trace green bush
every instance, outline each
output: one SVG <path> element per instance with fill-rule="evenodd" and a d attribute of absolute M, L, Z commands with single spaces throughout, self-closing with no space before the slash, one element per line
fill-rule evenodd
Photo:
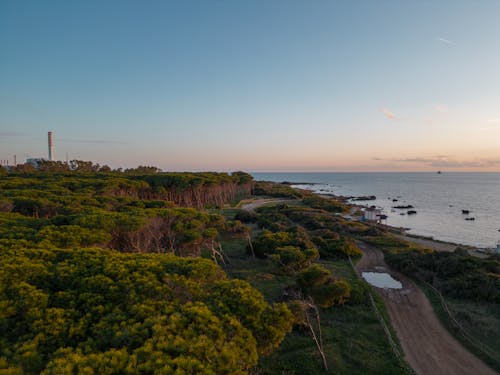
<path fill-rule="evenodd" d="M 314 264 L 299 273 L 297 277 L 297 283 L 302 290 L 308 290 L 315 286 L 324 284 L 332 278 L 331 272 L 324 267 L 318 264 Z"/>
<path fill-rule="evenodd" d="M 344 280 L 334 280 L 330 271 L 321 265 L 314 264 L 299 273 L 296 278 L 297 284 L 304 294 L 311 297 L 316 304 L 322 307 L 330 307 L 336 304 L 343 304 L 349 300 L 351 288 L 348 282 Z"/>
<path fill-rule="evenodd" d="M 309 266 L 312 261 L 316 260 L 319 256 L 318 250 L 314 248 L 312 249 L 301 250 L 299 247 L 293 246 L 284 246 L 284 247 L 275 248 L 275 252 L 271 255 L 271 259 L 275 262 L 281 267 L 287 270 L 297 271 Z"/>
<path fill-rule="evenodd" d="M 343 304 L 348 301 L 350 296 L 351 288 L 348 282 L 344 280 L 338 280 L 333 282 L 328 282 L 324 284 L 314 286 L 310 289 L 309 293 L 313 299 L 315 303 L 322 307 L 330 307 L 336 305 Z"/>
<path fill-rule="evenodd" d="M 349 257 L 353 257 L 362 255 L 361 251 L 356 244 L 355 241 L 347 237 L 343 236 L 336 240 L 330 239 L 324 240 L 319 247 L 320 255 L 327 258 L 335 258 L 342 257 L 344 258 Z"/>

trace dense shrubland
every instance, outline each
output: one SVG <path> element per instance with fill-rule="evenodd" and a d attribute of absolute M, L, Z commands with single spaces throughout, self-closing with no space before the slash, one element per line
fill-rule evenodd
<path fill-rule="evenodd" d="M 115 374 L 192 373 L 215 374 L 242 374 L 257 363 L 258 356 L 269 353 L 278 345 L 291 327 L 292 315 L 283 304 L 270 305 L 265 302 L 261 294 L 244 281 L 227 279 L 224 272 L 211 261 L 154 254 L 126 254 L 98 249 L 48 250 L 4 250 L 0 267 L 0 372 L 14 374 L 52 374 L 81 373 Z"/>
<path fill-rule="evenodd" d="M 260 207 L 256 213 L 242 213 L 236 216 L 247 222 L 253 222 L 262 228 L 247 248 L 249 254 L 262 258 L 268 258 L 275 263 L 279 272 L 294 275 L 295 283 L 287 287 L 285 294 L 293 301 L 303 301 L 298 305 L 294 304 L 295 311 L 299 305 L 307 309 L 311 306 L 326 308 L 347 303 L 351 294 L 351 286 L 347 281 L 334 276 L 330 271 L 316 262 L 320 259 L 339 259 L 358 256 L 361 252 L 352 238 L 348 235 L 352 230 L 342 217 L 333 214 L 345 210 L 345 206 L 340 202 L 320 197 L 314 198 L 302 199 L 302 205 L 290 206 L 282 203 L 272 207 Z M 313 204 L 317 208 L 312 208 L 309 204 Z"/>
<path fill-rule="evenodd" d="M 328 314 L 338 306 L 365 306 L 367 299 L 365 284 L 356 280 L 347 280 L 325 266 L 325 262 L 345 261 L 360 254 L 351 235 L 367 232 L 366 226 L 343 219 L 338 213 L 347 210 L 341 202 L 314 196 L 309 192 L 298 191 L 285 184 L 257 183 L 254 191 L 258 194 L 291 198 L 297 203 L 259 209 L 255 212 L 239 211 L 232 217 L 217 209 L 248 195 L 254 184 L 250 175 L 243 173 L 164 173 L 153 167 L 142 167 L 123 171 L 75 160 L 71 164 L 43 162 L 38 171 L 25 164 L 0 177 L 0 373 L 20 374 L 51 373 L 147 374 L 162 373 L 244 374 L 256 365 L 259 358 L 271 354 L 294 325 L 297 335 L 321 334 L 320 314 Z M 199 256 L 227 259 L 222 244 L 228 241 L 245 242 L 249 244 L 247 259 L 268 264 L 270 270 L 266 277 L 281 277 L 289 281 L 280 285 L 281 297 L 265 301 L 260 293 L 244 281 L 228 279 L 221 267 Z M 224 270 L 230 273 L 231 265 L 224 263 Z M 322 345 L 317 348 L 324 355 Z"/>
<path fill-rule="evenodd" d="M 395 254 L 388 254 L 386 258 L 388 263 L 395 269 L 429 283 L 441 291 L 443 295 L 454 298 L 486 302 L 500 303 L 500 262 L 497 256 L 486 259 L 480 259 L 469 255 L 464 251 L 459 250 L 452 253 L 438 252 L 430 253 L 410 252 Z"/>
<path fill-rule="evenodd" d="M 230 280 L 213 261 L 197 258 L 204 250 L 216 252 L 219 240 L 226 236 L 241 236 L 249 230 L 240 222 L 228 220 L 200 207 L 219 207 L 250 192 L 252 180 L 249 175 L 239 172 L 230 175 L 219 173 L 161 173 L 156 168 L 142 167 L 133 170 L 115 171 L 86 162 L 58 163 L 41 163 L 39 171 L 25 164 L 0 177 L 0 374 L 44 374 L 89 373 L 101 374 L 166 373 L 243 374 L 257 364 L 258 357 L 271 353 L 291 328 L 293 317 L 284 304 L 269 305 L 259 292 L 242 280 Z"/>
<path fill-rule="evenodd" d="M 314 209 L 305 205 L 290 207 L 286 203 L 269 208 L 260 208 L 257 214 L 241 215 L 243 220 L 256 222 L 264 230 L 256 238 L 254 242 L 254 251 L 256 256 L 262 256 L 272 254 L 276 248 L 283 246 L 298 246 L 303 250 L 315 248 L 322 258 L 335 258 L 361 255 L 360 251 L 350 235 L 359 231 L 358 224 L 349 222 L 342 218 L 322 209 Z"/>

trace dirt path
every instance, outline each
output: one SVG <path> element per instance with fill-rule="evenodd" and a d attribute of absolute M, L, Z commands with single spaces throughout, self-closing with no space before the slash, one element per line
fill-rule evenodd
<path fill-rule="evenodd" d="M 403 289 L 385 289 L 375 288 L 384 300 L 393 326 L 396 332 L 407 361 L 417 374 L 422 375 L 495 375 L 496 373 L 464 348 L 442 325 L 435 314 L 430 303 L 424 294 L 414 283 L 404 276 L 390 269 L 385 262 L 383 253 L 379 250 L 366 244 L 359 244 L 364 254 L 362 258 L 356 265 L 356 270 L 361 276 L 361 272 L 387 272 L 402 283 Z"/>
<path fill-rule="evenodd" d="M 258 208 L 264 205 L 274 203 L 279 203 L 296 202 L 296 200 L 289 199 L 283 198 L 261 198 L 263 199 L 258 199 L 247 201 L 246 201 L 238 207 L 244 210 L 252 212 L 256 210 Z"/>

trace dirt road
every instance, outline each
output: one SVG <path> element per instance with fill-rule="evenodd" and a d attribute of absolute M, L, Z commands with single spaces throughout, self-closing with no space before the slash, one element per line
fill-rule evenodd
<path fill-rule="evenodd" d="M 385 289 L 375 288 L 384 300 L 391 319 L 391 323 L 396 332 L 407 361 L 418 375 L 495 375 L 496 373 L 468 351 L 443 327 L 434 312 L 430 303 L 424 294 L 412 281 L 400 274 L 391 270 L 385 262 L 383 253 L 379 250 L 366 244 L 359 244 L 364 254 L 362 258 L 356 265 L 356 270 L 361 276 L 361 272 L 387 272 L 402 283 L 403 289 Z"/>

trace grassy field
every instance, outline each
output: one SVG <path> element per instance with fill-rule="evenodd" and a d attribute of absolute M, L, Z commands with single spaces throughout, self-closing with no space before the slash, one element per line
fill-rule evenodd
<path fill-rule="evenodd" d="M 326 373 L 322 367 L 320 358 L 309 332 L 304 329 L 293 330 L 285 339 L 280 348 L 271 355 L 262 359 L 256 372 L 258 374 L 326 374 L 404 374 L 408 373 L 393 353 L 381 325 L 374 312 L 368 298 L 360 297 L 358 288 L 358 302 L 321 310 L 321 316 L 324 345 L 329 369 Z M 279 301 L 282 297 L 282 292 L 285 287 L 294 283 L 294 277 L 278 273 L 274 264 L 267 260 L 253 258 L 246 253 L 246 239 L 233 239 L 223 242 L 223 250 L 230 260 L 227 271 L 231 276 L 246 280 L 262 292 L 268 301 Z M 322 265 L 332 270 L 336 277 L 344 278 L 359 286 L 360 282 L 346 259 L 336 261 L 320 261 Z M 377 304 L 383 315 L 387 316 L 381 301 L 377 300 Z"/>

